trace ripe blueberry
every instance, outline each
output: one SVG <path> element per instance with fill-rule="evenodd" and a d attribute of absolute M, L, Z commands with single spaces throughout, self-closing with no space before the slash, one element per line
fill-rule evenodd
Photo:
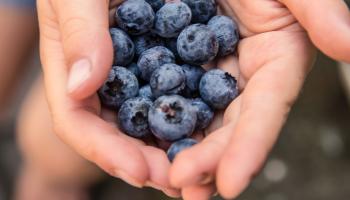
<path fill-rule="evenodd" d="M 123 102 L 130 98 L 137 96 L 138 92 L 139 85 L 137 79 L 134 74 L 125 68 L 117 66 L 113 66 L 108 76 L 108 78 L 103 85 L 99 90 L 99 94 L 101 101 L 101 103 L 108 107 L 118 109 L 123 103 Z"/>
<path fill-rule="evenodd" d="M 132 35 L 139 35 L 147 32 L 150 31 L 153 26 L 154 22 L 155 15 L 153 10 L 151 6 L 146 2 L 143 0 L 126 0 L 117 8 L 115 17 L 117 22 L 118 26 L 127 32 Z"/>
<path fill-rule="evenodd" d="M 226 72 L 219 69 L 214 69 L 205 73 L 201 79 L 199 87 L 201 97 L 207 104 L 216 109 L 224 109 L 238 96 L 238 92 L 237 83 L 236 79 Z"/>
<path fill-rule="evenodd" d="M 154 99 L 155 101 L 155 99 L 152 92 L 150 85 L 144 85 L 144 86 L 140 88 L 139 93 L 139 97 L 142 97 L 147 98 L 153 101 Z"/>
<path fill-rule="evenodd" d="M 180 56 L 185 62 L 193 64 L 201 65 L 206 63 L 214 59 L 217 54 L 219 46 L 217 39 L 214 33 L 210 30 L 208 26 L 201 24 L 193 24 L 184 29 L 179 36 L 177 42 L 177 49 Z"/>
<path fill-rule="evenodd" d="M 216 9 L 217 11 L 215 0 L 181 0 L 185 3 L 191 8 L 192 14 L 193 15 L 192 19 L 192 23 L 207 23 L 210 18 L 216 14 Z"/>
<path fill-rule="evenodd" d="M 130 38 L 123 30 L 116 28 L 111 28 L 110 31 L 111 36 L 113 44 L 114 52 L 114 65 L 120 66 L 124 66 L 132 62 L 134 55 L 135 51 L 134 44 Z"/>
<path fill-rule="evenodd" d="M 183 92 L 183 95 L 186 97 L 191 98 L 198 97 L 199 95 L 199 83 L 202 76 L 206 71 L 200 66 L 194 65 L 185 64 L 181 66 L 184 71 L 186 76 L 186 86 Z"/>
<path fill-rule="evenodd" d="M 141 73 L 139 68 L 136 63 L 132 62 L 134 63 L 129 64 L 126 68 L 130 71 L 138 78 L 140 77 Z"/>
<path fill-rule="evenodd" d="M 149 117 L 148 119 L 150 128 L 152 132 L 158 139 L 172 142 L 184 138 L 189 137 L 193 132 L 195 128 L 197 117 L 195 111 L 188 100 L 178 95 L 172 95 L 170 96 L 162 96 L 157 99 L 154 103 L 149 112 Z"/>
<path fill-rule="evenodd" d="M 119 125 L 122 131 L 123 131 L 130 136 L 138 138 L 144 137 L 150 134 L 150 131 L 148 123 L 148 113 L 149 109 L 152 105 L 152 101 L 150 99 L 141 97 L 134 97 L 124 102 L 120 108 L 120 109 L 118 113 L 118 119 Z"/>
<path fill-rule="evenodd" d="M 219 43 L 219 50 L 218 55 L 221 56 L 225 56 L 227 55 L 235 52 L 239 39 L 239 35 L 238 28 L 237 24 L 230 18 L 226 16 L 214 16 L 208 23 L 209 28 L 215 33 Z"/>
<path fill-rule="evenodd" d="M 178 153 L 195 145 L 198 143 L 196 140 L 190 138 L 186 138 L 178 141 L 172 144 L 169 148 L 167 152 L 167 155 L 170 162 L 174 162 L 173 161 Z"/>
<path fill-rule="evenodd" d="M 159 10 L 165 3 L 165 0 L 146 0 L 146 2 L 150 4 L 154 11 L 155 12 Z"/>
<path fill-rule="evenodd" d="M 202 130 L 208 127 L 212 121 L 214 117 L 214 112 L 201 98 L 197 98 L 192 100 L 191 105 L 193 106 L 197 113 L 197 120 L 196 129 L 198 130 Z"/>
<path fill-rule="evenodd" d="M 154 96 L 157 97 L 164 95 L 167 95 L 178 94 L 185 88 L 186 78 L 185 74 L 182 68 L 179 66 L 175 64 L 169 63 L 171 64 L 165 64 L 160 67 L 154 71 L 150 79 L 150 85 Z"/>
<path fill-rule="evenodd" d="M 162 38 L 161 38 L 155 34 L 151 33 L 147 33 L 139 36 L 135 36 L 133 39 L 133 40 L 135 47 L 135 53 L 137 57 L 141 55 L 142 53 L 143 52 L 153 47 L 158 46 L 164 46 L 164 42 Z"/>

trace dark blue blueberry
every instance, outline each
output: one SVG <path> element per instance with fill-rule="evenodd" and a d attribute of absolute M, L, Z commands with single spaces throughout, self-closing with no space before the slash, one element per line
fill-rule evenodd
<path fill-rule="evenodd" d="M 237 83 L 236 79 L 226 72 L 219 69 L 215 69 L 209 71 L 202 76 L 199 87 L 201 97 L 207 104 L 216 109 L 223 109 L 227 107 L 238 95 L 238 90 Z"/>
<path fill-rule="evenodd" d="M 188 100 L 178 95 L 172 95 L 170 96 L 163 96 L 158 98 L 154 103 L 152 107 L 149 112 L 149 125 L 152 132 L 158 139 L 171 142 L 174 141 L 191 136 L 195 128 L 197 116 L 195 111 Z"/>
<path fill-rule="evenodd" d="M 172 52 L 166 48 L 162 46 L 157 46 L 143 52 L 140 56 L 138 61 L 138 65 L 141 71 L 141 76 L 143 80 L 149 81 L 151 76 L 154 71 L 162 65 L 169 63 L 173 63 L 175 62 L 175 58 Z"/>
<path fill-rule="evenodd" d="M 127 135 L 138 138 L 144 137 L 150 134 L 151 133 L 149 128 L 148 121 L 148 114 L 149 110 L 152 105 L 152 101 L 150 99 L 141 97 L 134 97 L 124 102 L 120 108 L 119 112 L 118 113 L 118 118 L 119 126 Z"/>
<path fill-rule="evenodd" d="M 154 98 L 150 85 L 144 85 L 144 86 L 140 88 L 139 92 L 139 96 L 141 97 L 148 98 L 153 101 L 154 99 Z"/>
<path fill-rule="evenodd" d="M 137 96 L 138 92 L 139 86 L 137 79 L 134 74 L 125 68 L 117 66 L 113 66 L 108 76 L 108 78 L 103 85 L 99 90 L 99 94 L 102 104 L 108 107 L 113 108 L 119 108 L 123 103 L 125 101 L 130 98 Z"/>
<path fill-rule="evenodd" d="M 133 62 L 134 63 L 132 63 L 126 67 L 129 71 L 130 71 L 138 78 L 140 77 L 141 73 L 139 68 L 137 64 Z"/>
<path fill-rule="evenodd" d="M 186 138 L 178 141 L 172 144 L 169 148 L 167 152 L 167 155 L 170 162 L 174 162 L 173 161 L 178 153 L 195 145 L 198 143 L 196 140 L 190 138 Z"/>
<path fill-rule="evenodd" d="M 159 10 L 165 3 L 165 0 L 146 0 L 146 2 L 148 2 L 151 6 L 155 12 Z"/>
<path fill-rule="evenodd" d="M 130 38 L 123 30 L 116 28 L 111 28 L 110 31 L 111 36 L 113 44 L 114 52 L 114 65 L 120 66 L 124 66 L 132 62 L 134 55 L 135 51 L 134 44 Z"/>
<path fill-rule="evenodd" d="M 181 66 L 184 71 L 186 76 L 186 86 L 183 92 L 183 95 L 186 97 L 191 98 L 198 97 L 199 95 L 199 83 L 201 78 L 206 71 L 200 66 L 194 65 L 185 64 Z"/>
<path fill-rule="evenodd" d="M 172 1 L 174 2 L 169 2 L 164 5 L 156 14 L 154 28 L 155 32 L 159 35 L 165 38 L 170 38 L 178 36 L 183 29 L 190 24 L 192 16 L 191 10 L 185 3 L 177 1 Z"/>
<path fill-rule="evenodd" d="M 134 37 L 133 40 L 135 47 L 135 53 L 137 57 L 141 55 L 142 53 L 143 52 L 153 47 L 158 46 L 164 46 L 164 42 L 162 38 L 161 38 L 155 34 L 151 33 L 148 33 L 146 34 Z"/>
<path fill-rule="evenodd" d="M 128 33 L 132 35 L 139 35 L 147 32 L 151 30 L 153 26 L 154 22 L 155 16 L 154 12 L 152 8 L 148 3 L 143 0 L 126 0 L 117 8 L 115 17 L 117 22 L 118 26 L 124 30 Z"/>
<path fill-rule="evenodd" d="M 219 43 L 219 50 L 218 55 L 221 56 L 225 56 L 235 52 L 239 39 L 239 33 L 237 24 L 230 18 L 226 16 L 214 16 L 208 23 L 209 28 L 215 33 Z"/>
<path fill-rule="evenodd" d="M 185 3 L 191 8 L 192 14 L 192 23 L 207 23 L 211 17 L 213 17 L 216 13 L 217 8 L 216 5 L 215 0 L 181 0 Z"/>
<path fill-rule="evenodd" d="M 192 100 L 191 105 L 193 106 L 197 113 L 197 120 L 196 129 L 198 130 L 202 130 L 208 127 L 212 121 L 214 117 L 214 112 L 201 98 L 197 98 Z"/>
<path fill-rule="evenodd" d="M 154 71 L 151 77 L 150 82 L 150 86 L 152 90 L 153 95 L 156 97 L 162 96 L 163 95 L 167 95 L 178 94 L 185 88 L 186 82 L 186 76 L 183 70 L 180 66 L 170 63 L 172 64 L 165 64 L 160 67 Z"/>
<path fill-rule="evenodd" d="M 180 56 L 185 62 L 193 64 L 201 65 L 206 63 L 214 59 L 217 54 L 219 46 L 217 39 L 215 35 L 208 26 L 201 24 L 193 24 L 184 29 L 179 36 L 177 42 L 177 49 Z"/>

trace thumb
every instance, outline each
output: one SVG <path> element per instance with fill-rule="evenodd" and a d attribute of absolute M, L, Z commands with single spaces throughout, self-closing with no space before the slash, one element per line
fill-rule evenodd
<path fill-rule="evenodd" d="M 109 22 L 108 1 L 106 0 L 101 1 L 91 0 L 59 0 L 57 1 L 52 1 L 52 5 L 54 8 L 59 25 L 59 29 L 63 46 L 66 63 L 69 68 L 69 73 L 67 85 L 67 91 L 73 98 L 82 99 L 94 94 L 103 83 L 107 76 L 112 64 L 113 54 L 113 50 L 112 43 L 109 32 Z"/>
<path fill-rule="evenodd" d="M 307 31 L 314 44 L 322 51 L 335 59 L 350 62 L 349 51 L 350 53 L 350 13 L 344 1 L 342 0 L 309 0 L 305 1 L 289 0 L 279 0 L 288 7 L 297 19 Z"/>

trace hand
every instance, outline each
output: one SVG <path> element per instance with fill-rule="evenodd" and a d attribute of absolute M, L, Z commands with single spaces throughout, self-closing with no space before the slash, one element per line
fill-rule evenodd
<path fill-rule="evenodd" d="M 223 69 L 235 74 L 234 70 L 240 71 L 239 83 L 242 88 L 241 94 L 226 110 L 223 116 L 222 125 L 218 117 L 215 127 L 221 127 L 213 132 L 199 144 L 179 154 L 170 170 L 170 178 L 172 185 L 182 189 L 182 194 L 185 199 L 208 199 L 217 190 L 224 198 L 235 198 L 246 188 L 254 176 L 258 173 L 275 142 L 293 104 L 313 63 L 315 56 L 315 49 L 309 39 L 320 49 L 333 58 L 350 62 L 350 13 L 342 0 L 310 0 L 306 1 L 286 0 L 219 0 L 223 10 L 238 21 L 243 39 L 241 41 L 238 48 L 238 59 L 232 56 L 217 64 Z"/>
<path fill-rule="evenodd" d="M 106 112 L 101 108 L 96 92 L 106 78 L 112 64 L 113 52 L 112 43 L 109 33 L 109 6 L 116 6 L 120 1 L 73 0 L 37 0 L 40 28 L 40 47 L 48 102 L 57 135 L 83 157 L 96 164 L 112 176 L 118 177 L 136 187 L 150 186 L 163 191 L 171 196 L 178 196 L 178 191 L 171 189 L 168 180 L 168 170 L 170 165 L 165 154 L 162 150 L 146 145 L 141 141 L 129 137 L 120 132 L 114 124 L 114 114 Z"/>

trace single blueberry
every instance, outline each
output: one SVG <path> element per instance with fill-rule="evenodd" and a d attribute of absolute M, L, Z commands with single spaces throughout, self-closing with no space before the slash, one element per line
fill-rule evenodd
<path fill-rule="evenodd" d="M 174 2 L 169 2 L 164 5 L 161 9 L 157 11 L 155 19 L 154 29 L 157 34 L 165 38 L 170 38 L 178 36 L 183 29 L 190 24 L 192 16 L 191 10 L 188 6 L 188 5 L 182 2 L 176 1 L 172 1 Z"/>
<path fill-rule="evenodd" d="M 201 79 L 199 87 L 201 97 L 207 104 L 216 109 L 223 109 L 227 107 L 238 95 L 238 90 L 237 83 L 236 79 L 226 72 L 219 69 L 214 69 L 205 73 Z"/>
<path fill-rule="evenodd" d="M 155 12 L 159 10 L 165 3 L 165 0 L 146 0 L 146 2 L 148 2 L 151 6 Z"/>
<path fill-rule="evenodd" d="M 191 105 L 193 106 L 197 113 L 197 120 L 196 129 L 198 130 L 202 130 L 208 127 L 212 121 L 214 117 L 214 112 L 201 98 L 197 98 L 192 100 Z"/>
<path fill-rule="evenodd" d="M 148 119 L 150 128 L 152 132 L 158 139 L 172 142 L 177 140 L 191 136 L 195 128 L 197 116 L 195 111 L 188 100 L 178 95 L 172 95 L 170 96 L 162 96 L 157 99 L 149 111 L 149 117 Z"/>
<path fill-rule="evenodd" d="M 113 44 L 114 52 L 114 65 L 120 66 L 124 66 L 129 64 L 133 59 L 135 51 L 134 44 L 130 38 L 123 30 L 116 28 L 111 28 L 110 31 L 111 36 Z"/>
<path fill-rule="evenodd" d="M 185 64 L 181 66 L 184 71 L 186 76 L 186 86 L 184 90 L 183 91 L 183 95 L 186 97 L 190 98 L 194 98 L 199 96 L 199 83 L 201 78 L 206 71 L 200 66 L 194 65 Z"/>
<path fill-rule="evenodd" d="M 164 42 L 162 38 L 155 34 L 151 33 L 147 33 L 139 36 L 135 36 L 133 39 L 133 40 L 135 47 L 135 53 L 137 57 L 141 55 L 142 53 L 143 52 L 153 47 L 158 46 L 164 46 Z"/>
<path fill-rule="evenodd" d="M 141 73 L 139 68 L 137 64 L 133 62 L 126 67 L 129 71 L 130 71 L 138 78 L 140 77 Z"/>
<path fill-rule="evenodd" d="M 235 52 L 239 39 L 239 33 L 237 24 L 230 18 L 226 16 L 214 16 L 208 23 L 209 28 L 215 33 L 219 43 L 219 50 L 218 55 L 221 56 L 225 56 Z"/>
<path fill-rule="evenodd" d="M 155 14 L 152 8 L 148 3 L 143 0 L 126 0 L 117 8 L 115 16 L 118 26 L 127 32 L 132 35 L 139 35 L 147 32 L 151 30 L 153 26 L 155 17 Z"/>
<path fill-rule="evenodd" d="M 185 3 L 191 8 L 192 14 L 192 23 L 207 23 L 211 17 L 213 17 L 216 13 L 217 7 L 215 1 L 216 0 L 181 0 Z"/>
<path fill-rule="evenodd" d="M 134 74 L 125 68 L 117 66 L 113 66 L 108 76 L 108 78 L 103 85 L 99 90 L 99 94 L 102 104 L 108 107 L 118 109 L 123 103 L 123 102 L 130 98 L 137 96 L 138 92 L 139 86 L 137 79 Z"/>
<path fill-rule="evenodd" d="M 173 63 L 175 62 L 175 58 L 172 52 L 166 48 L 162 46 L 157 46 L 143 52 L 140 56 L 138 61 L 138 65 L 141 71 L 141 76 L 145 81 L 149 81 L 151 76 L 154 71 L 162 65 L 169 63 Z"/>
<path fill-rule="evenodd" d="M 127 135 L 138 138 L 144 137 L 150 134 L 151 133 L 149 128 L 148 121 L 148 114 L 149 110 L 152 105 L 152 101 L 150 99 L 141 97 L 135 97 L 130 99 L 129 99 L 123 103 L 119 110 L 118 115 L 118 123 L 121 130 L 125 132 Z"/>
<path fill-rule="evenodd" d="M 140 88 L 139 92 L 139 96 L 142 97 L 147 98 L 153 101 L 155 99 L 152 92 L 150 85 L 144 85 L 144 86 Z"/>
<path fill-rule="evenodd" d="M 216 36 L 210 29 L 208 26 L 201 24 L 193 24 L 184 29 L 179 36 L 177 42 L 177 49 L 180 56 L 185 62 L 193 64 L 201 65 L 213 60 L 217 54 L 219 46 Z"/>
<path fill-rule="evenodd" d="M 157 97 L 164 95 L 167 95 L 178 94 L 185 88 L 186 82 L 186 77 L 185 73 L 181 67 L 175 64 L 169 63 L 171 64 L 165 64 L 160 67 L 154 71 L 150 79 L 150 85 L 154 96 Z"/>
<path fill-rule="evenodd" d="M 178 153 L 195 145 L 198 143 L 196 140 L 190 138 L 186 138 L 178 141 L 172 144 L 169 148 L 167 152 L 167 155 L 170 162 L 174 162 L 173 161 Z"/>

